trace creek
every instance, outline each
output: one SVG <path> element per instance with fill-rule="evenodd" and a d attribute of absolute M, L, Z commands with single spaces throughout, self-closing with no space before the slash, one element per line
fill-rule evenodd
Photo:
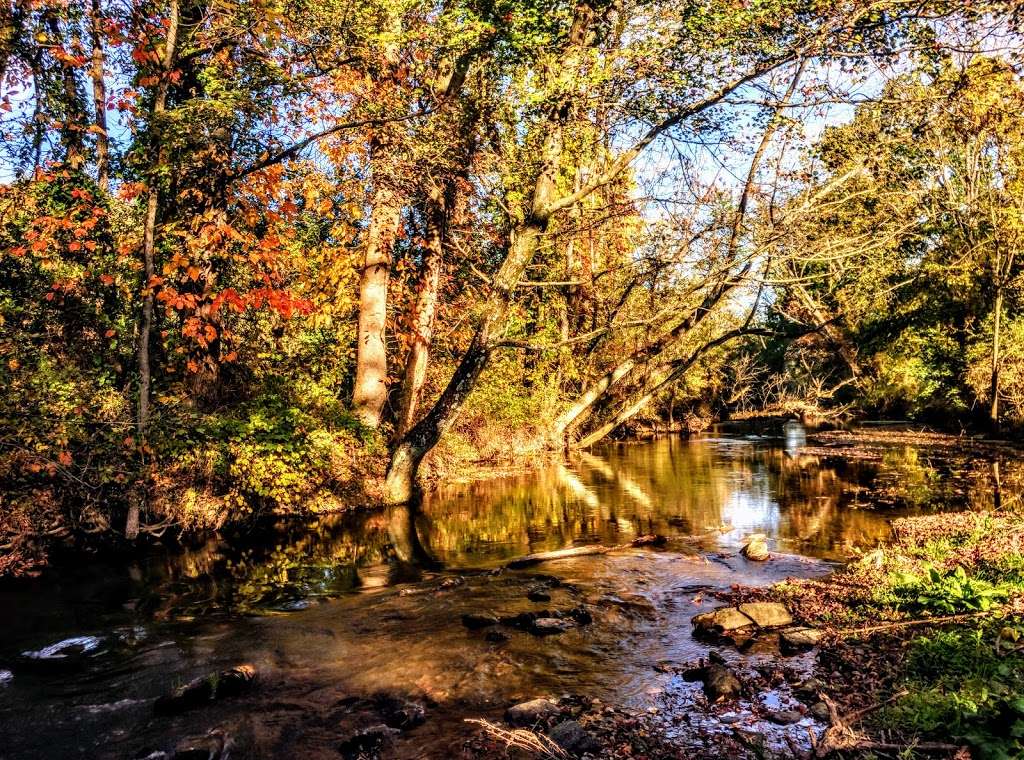
<path fill-rule="evenodd" d="M 803 452 L 804 432 L 791 424 L 752 431 L 720 428 L 688 441 L 674 437 L 609 445 L 527 474 L 438 488 L 419 507 L 340 515 L 219 534 L 193 546 L 155 551 L 129 562 L 102 561 L 52 569 L 41 577 L 0 586 L 0 729 L 2 758 L 131 758 L 174 747 L 176 740 L 221 726 L 253 757 L 338 757 L 338 743 L 370 720 L 374 696 L 413 701 L 426 706 L 426 722 L 396 737 L 389 758 L 449 757 L 472 730 L 465 718 L 500 719 L 508 704 L 539 696 L 573 694 L 642 710 L 664 710 L 666 694 L 674 704 L 676 732 L 691 689 L 660 664 L 681 665 L 707 653 L 708 645 L 692 637 L 690 618 L 715 606 L 715 590 L 828 574 L 834 563 L 886 540 L 893 516 L 966 507 L 946 462 L 929 459 L 912 447 L 895 447 L 879 462 Z M 178 715 L 156 715 L 153 700 L 189 680 L 243 663 L 253 664 L 259 675 L 255 689 Z M 461 622 L 465 614 L 515 615 L 540 609 L 567 610 L 584 607 L 593 622 L 543 637 L 507 625 L 472 631 Z M 509 558 L 583 544 L 620 545 L 647 533 L 667 536 L 668 545 L 546 563 L 522 570 L 498 570 Z M 746 535 L 765 533 L 774 559 L 751 563 L 737 553 Z"/>

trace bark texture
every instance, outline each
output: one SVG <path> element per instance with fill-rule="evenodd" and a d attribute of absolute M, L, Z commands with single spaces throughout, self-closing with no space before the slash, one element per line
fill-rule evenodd
<path fill-rule="evenodd" d="M 425 201 L 426 231 L 426 253 L 422 266 L 413 319 L 413 335 L 405 368 L 396 417 L 395 439 L 400 439 L 413 426 L 427 374 L 438 296 L 444 265 L 444 251 L 449 209 L 448 194 L 444 189 L 435 187 L 430 190 Z"/>
<path fill-rule="evenodd" d="M 388 184 L 386 178 L 379 178 L 371 201 L 372 215 L 367 234 L 366 245 L 359 289 L 359 310 L 355 383 L 353 393 L 353 409 L 362 423 L 371 428 L 378 428 L 387 396 L 387 365 L 386 332 L 388 292 L 393 244 L 400 220 L 402 204 L 398 195 Z"/>

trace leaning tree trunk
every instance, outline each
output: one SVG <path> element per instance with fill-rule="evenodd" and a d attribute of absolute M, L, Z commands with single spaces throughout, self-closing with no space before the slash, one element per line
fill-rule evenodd
<path fill-rule="evenodd" d="M 598 401 L 632 374 L 640 366 L 663 354 L 671 347 L 678 346 L 712 311 L 723 298 L 742 282 L 752 265 L 749 259 L 735 275 L 727 273 L 722 281 L 714 285 L 697 308 L 660 337 L 642 347 L 596 380 L 552 424 L 552 437 L 559 445 L 564 445 L 567 432 L 580 424 L 589 417 Z M 730 264 L 736 261 L 748 205 L 756 184 L 756 179 L 760 164 L 779 125 L 779 113 L 789 103 L 804 72 L 806 60 L 801 60 L 784 95 L 776 107 L 774 116 L 767 126 L 753 155 L 732 222 L 725 258 Z M 646 399 L 627 414 L 623 420 L 630 418 L 650 400 Z M 600 435 L 598 439 L 608 434 L 616 425 L 611 426 Z M 589 434 L 585 440 L 591 440 L 594 434 Z M 591 445 L 580 442 L 581 446 Z"/>
<path fill-rule="evenodd" d="M 494 348 L 495 338 L 504 327 L 511 304 L 514 289 L 532 259 L 547 225 L 547 217 L 542 215 L 530 219 L 514 231 L 507 255 L 493 280 L 491 293 L 485 305 L 483 320 L 450 381 L 433 407 L 399 442 L 393 452 L 386 478 L 385 497 L 388 502 L 397 504 L 409 502 L 413 497 L 416 474 L 423 458 L 451 425 L 487 363 Z M 547 196 L 539 191 L 536 196 Z M 538 182 L 538 191 L 542 183 Z"/>
<path fill-rule="evenodd" d="M 728 332 L 702 345 L 685 358 L 665 363 L 651 374 L 651 379 L 641 386 L 635 396 L 627 401 L 614 416 L 574 444 L 577 448 L 587 448 L 597 443 L 634 416 L 653 400 L 658 392 L 679 380 L 694 363 L 711 350 L 740 336 L 759 331 L 740 328 Z"/>
<path fill-rule="evenodd" d="M 566 434 L 571 428 L 578 427 L 591 413 L 598 401 L 647 362 L 682 342 L 712 311 L 719 301 L 737 284 L 737 280 L 731 278 L 723 283 L 716 285 L 697 308 L 670 330 L 650 343 L 643 346 L 597 379 L 552 423 L 552 440 L 560 445 L 564 444 Z"/>
<path fill-rule="evenodd" d="M 374 429 L 378 427 L 387 395 L 386 315 L 392 248 L 400 219 L 401 201 L 384 177 L 376 177 L 376 186 L 371 203 L 371 219 L 367 233 L 364 261 L 360 279 L 356 369 L 353 397 L 353 410 L 363 424 Z"/>

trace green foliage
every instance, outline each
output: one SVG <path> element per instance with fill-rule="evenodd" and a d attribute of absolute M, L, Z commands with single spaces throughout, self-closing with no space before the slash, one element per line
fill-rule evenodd
<path fill-rule="evenodd" d="M 927 414 L 960 413 L 967 409 L 962 397 L 959 369 L 961 362 L 960 349 L 951 333 L 943 327 L 937 325 L 917 329 L 911 328 L 900 335 L 892 347 L 879 352 L 875 358 L 875 373 L 864 395 L 864 403 L 887 414 L 920 417 Z"/>
<path fill-rule="evenodd" d="M 930 612 L 945 614 L 976 611 L 986 611 L 1007 598 L 1007 591 L 979 578 L 970 577 L 962 566 L 957 567 L 944 573 L 934 567 L 928 567 L 923 577 L 908 573 L 900 573 L 896 579 L 896 595 L 905 599 L 908 605 Z"/>
<path fill-rule="evenodd" d="M 881 719 L 913 731 L 938 733 L 967 740 L 978 752 L 980 757 L 998 760 L 1020 757 L 1024 749 L 1024 698 L 1019 685 L 1024 682 L 1024 659 L 1019 650 L 1019 642 L 1024 631 L 1023 625 L 994 622 L 978 627 L 960 627 L 917 638 L 912 643 L 907 662 L 907 685 L 911 692 Z"/>

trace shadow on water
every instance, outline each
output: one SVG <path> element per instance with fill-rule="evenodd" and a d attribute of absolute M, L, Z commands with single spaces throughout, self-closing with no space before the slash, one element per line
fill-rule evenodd
<path fill-rule="evenodd" d="M 131 757 L 144 748 L 168 748 L 180 737 L 224 725 L 254 757 L 336 757 L 339 739 L 367 722 L 366 697 L 383 692 L 427 703 L 430 719 L 395 744 L 396 757 L 446 757 L 467 716 L 498 717 L 510 700 L 570 692 L 639 705 L 664 686 L 652 663 L 685 661 L 708 651 L 690 635 L 689 618 L 714 604 L 706 591 L 828 572 L 827 561 L 873 546 L 887 536 L 893 515 L 967 506 L 967 495 L 948 463 L 910 447 L 894 448 L 875 462 L 804 453 L 803 429 L 769 431 L 612 445 L 526 475 L 441 488 L 427 495 L 421 507 L 332 516 L 307 524 L 284 522 L 248 532 L 218 535 L 184 551 L 158 553 L 128 566 L 86 566 L 0 589 L 6 623 L 0 637 L 0 696 L 0 722 L 6 733 L 0 757 Z M 155 717 L 152 701 L 179 683 L 242 662 L 252 662 L 261 674 L 255 693 L 178 717 Z M 542 565 L 540 572 L 491 572 L 511 557 L 586 543 L 621 544 L 648 533 L 704 537 L 708 551 L 634 551 Z M 494 638 L 462 626 L 462 614 L 487 612 L 506 617 L 539 609 L 566 610 L 582 606 L 593 613 L 593 623 L 544 639 L 510 627 Z M 743 537 L 764 532 L 779 557 L 767 563 L 748 563 L 735 553 Z M 78 637 L 65 658 L 25 657 L 70 637 Z M 995 469 L 1000 499 L 1019 479 Z M 526 593 L 543 584 L 551 599 L 535 603 Z"/>

